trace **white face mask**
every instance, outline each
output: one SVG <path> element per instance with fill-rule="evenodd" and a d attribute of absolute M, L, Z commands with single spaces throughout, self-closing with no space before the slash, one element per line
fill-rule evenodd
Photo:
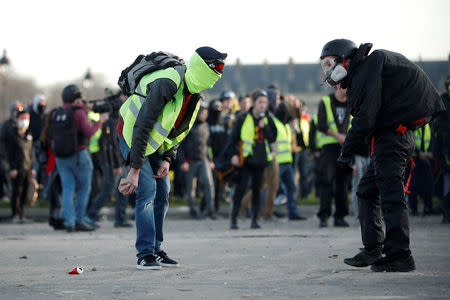
<path fill-rule="evenodd" d="M 30 121 L 27 119 L 20 119 L 18 122 L 18 127 L 21 129 L 28 129 Z"/>

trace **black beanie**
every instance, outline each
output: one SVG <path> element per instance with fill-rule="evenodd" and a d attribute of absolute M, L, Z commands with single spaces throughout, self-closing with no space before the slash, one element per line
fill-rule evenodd
<path fill-rule="evenodd" d="M 205 46 L 206 47 L 201 47 L 196 49 L 196 51 L 202 59 L 206 62 L 215 61 L 213 60 L 220 59 L 224 60 L 227 56 L 227 54 L 226 53 L 222 53 L 218 51 L 213 48 Z"/>

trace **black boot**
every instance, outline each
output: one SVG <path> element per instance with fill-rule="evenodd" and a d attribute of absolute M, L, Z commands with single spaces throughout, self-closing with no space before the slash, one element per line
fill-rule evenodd
<path fill-rule="evenodd" d="M 353 257 L 351 258 L 346 258 L 344 259 L 344 263 L 354 267 L 366 267 L 373 264 L 376 261 L 382 258 L 381 250 L 378 248 L 376 248 L 370 251 L 366 251 L 363 247 L 360 252 Z"/>
<path fill-rule="evenodd" d="M 252 219 L 251 225 L 251 229 L 260 229 L 261 227 L 258 223 L 256 219 Z"/>
<path fill-rule="evenodd" d="M 236 217 L 231 217 L 230 222 L 230 229 L 232 230 L 236 230 L 240 228 L 237 225 L 237 221 Z"/>
<path fill-rule="evenodd" d="M 252 212 L 251 229 L 259 229 L 262 227 L 258 224 L 257 219 L 258 221 L 259 205 L 256 203 L 252 203 Z"/>

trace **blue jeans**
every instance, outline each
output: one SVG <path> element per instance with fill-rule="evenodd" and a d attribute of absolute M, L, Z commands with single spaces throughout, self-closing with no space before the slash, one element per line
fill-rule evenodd
<path fill-rule="evenodd" d="M 136 196 L 135 216 L 137 235 L 135 246 L 138 252 L 136 257 L 141 258 L 153 253 L 161 250 L 161 244 L 163 240 L 163 226 L 168 207 L 168 200 L 170 188 L 170 181 L 168 176 L 161 178 L 153 178 L 161 165 L 162 159 L 161 153 L 156 152 L 146 157 L 144 165 L 140 170 L 138 183 L 138 187 L 135 192 Z M 126 159 L 130 150 L 124 139 L 119 136 L 120 148 L 124 158 Z"/>
<path fill-rule="evenodd" d="M 280 163 L 279 166 L 279 170 L 280 186 L 283 185 L 286 189 L 285 193 L 287 197 L 287 208 L 289 217 L 294 217 L 299 216 L 298 208 L 296 202 L 296 191 L 294 169 L 291 163 Z"/>
<path fill-rule="evenodd" d="M 102 176 L 102 187 L 98 195 L 95 197 L 93 202 L 87 213 L 87 216 L 94 221 L 99 221 L 99 213 L 101 209 L 107 202 L 111 200 L 111 196 L 116 192 L 115 213 L 115 223 L 122 223 L 126 221 L 125 212 L 128 203 L 128 199 L 123 194 L 118 191 L 118 184 L 121 177 L 113 174 L 113 167 L 109 164 L 101 164 Z"/>
<path fill-rule="evenodd" d="M 92 161 L 87 150 L 82 150 L 79 153 L 67 158 L 56 158 L 56 165 L 60 175 L 62 190 L 62 200 L 63 212 L 66 226 L 72 226 L 76 223 L 81 224 L 83 221 L 90 192 L 93 167 Z M 73 202 L 75 191 L 76 193 L 76 201 L 75 212 Z"/>

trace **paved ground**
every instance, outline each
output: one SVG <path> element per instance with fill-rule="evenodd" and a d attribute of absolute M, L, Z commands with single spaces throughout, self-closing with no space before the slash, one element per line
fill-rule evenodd
<path fill-rule="evenodd" d="M 317 207 L 306 207 L 304 211 L 311 218 L 304 222 L 290 222 L 284 219 L 261 223 L 262 230 L 249 230 L 249 220 L 240 220 L 241 230 L 230 232 L 227 219 L 194 221 L 187 219 L 187 210 L 170 210 L 167 222 L 165 248 L 170 255 L 181 262 L 181 268 L 155 271 L 142 271 L 135 268 L 136 262 L 134 245 L 135 229 L 114 229 L 110 220 L 101 221 L 102 228 L 93 233 L 75 233 L 55 232 L 44 222 L 22 225 L 0 223 L 0 299 L 238 299 L 448 299 L 450 292 L 450 226 L 440 224 L 440 217 L 416 217 L 411 219 L 412 250 L 416 260 L 417 271 L 409 273 L 373 273 L 368 268 L 356 269 L 343 264 L 343 258 L 355 254 L 360 246 L 360 229 L 354 226 L 344 229 L 331 227 L 319 229 L 313 215 Z M 76 266 L 82 266 L 86 271 L 81 275 L 67 275 Z"/>

